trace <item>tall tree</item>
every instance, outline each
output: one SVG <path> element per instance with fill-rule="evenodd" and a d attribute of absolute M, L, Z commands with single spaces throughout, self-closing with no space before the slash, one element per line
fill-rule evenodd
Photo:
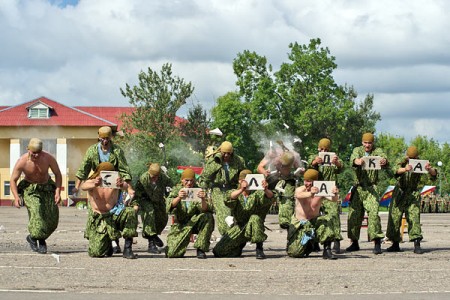
<path fill-rule="evenodd" d="M 124 136 L 121 140 L 127 152 L 133 172 L 134 178 L 146 169 L 146 163 L 153 162 L 158 162 L 165 165 L 169 162 L 177 165 L 177 159 L 170 159 L 168 151 L 171 149 L 166 151 L 167 145 L 173 138 L 179 136 L 178 122 L 183 121 L 176 118 L 176 112 L 185 104 L 187 99 L 192 95 L 194 88 L 190 82 L 187 83 L 181 78 L 172 74 L 172 65 L 167 63 L 163 65 L 159 73 L 153 70 L 149 67 L 147 72 L 141 71 L 138 76 L 139 81 L 137 85 L 133 86 L 126 84 L 125 88 L 120 90 L 122 94 L 134 108 L 133 112 L 129 115 L 122 115 Z"/>
<path fill-rule="evenodd" d="M 130 104 L 136 108 L 130 116 L 124 119 L 125 130 L 128 132 L 135 130 L 154 136 L 156 141 L 164 144 L 177 130 L 175 120 L 177 111 L 185 104 L 187 99 L 191 96 L 194 90 L 191 83 L 187 83 L 182 79 L 172 74 L 172 65 L 167 63 L 163 65 L 159 74 L 149 67 L 147 73 L 141 71 L 138 76 L 139 84 L 132 87 L 126 83 L 125 89 L 120 89 L 122 95 L 128 99 Z"/>
<path fill-rule="evenodd" d="M 243 156 L 245 158 L 248 167 L 253 168 L 260 158 L 256 151 L 257 147 L 257 144 L 253 135 L 256 134 L 254 130 L 255 128 L 251 119 L 247 103 L 242 102 L 237 92 L 230 92 L 225 95 L 217 99 L 217 105 L 212 110 L 213 122 L 211 127 L 218 127 L 223 133 L 222 140 L 226 140 L 231 142 L 239 155 Z"/>
<path fill-rule="evenodd" d="M 190 108 L 188 113 L 187 120 L 183 125 L 181 129 L 184 140 L 189 143 L 194 151 L 199 152 L 203 154 L 210 143 L 211 137 L 208 133 L 211 125 L 211 119 L 209 118 L 207 113 L 199 103 Z"/>
<path fill-rule="evenodd" d="M 310 151 L 315 152 L 318 140 L 323 137 L 329 137 L 333 142 L 333 149 L 344 153 L 349 157 L 351 151 L 349 145 L 357 143 L 364 131 L 375 131 L 375 124 L 380 119 L 380 115 L 373 111 L 373 95 L 368 95 L 362 102 L 357 102 L 357 94 L 352 87 L 338 85 L 331 74 L 337 67 L 335 59 L 327 48 L 320 47 L 320 39 L 312 39 L 308 45 L 302 45 L 295 43 L 289 44 L 290 52 L 288 56 L 289 62 L 283 63 L 278 71 L 274 72 L 266 58 L 248 50 L 238 54 L 233 63 L 240 95 L 248 105 L 251 119 L 256 123 L 263 122 L 267 125 L 263 127 L 268 135 L 277 132 L 284 132 L 294 137 L 300 137 L 304 145 L 299 149 L 304 153 Z"/>

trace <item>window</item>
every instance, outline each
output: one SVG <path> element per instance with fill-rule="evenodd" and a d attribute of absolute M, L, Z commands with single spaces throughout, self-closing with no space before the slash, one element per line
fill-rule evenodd
<path fill-rule="evenodd" d="M 37 107 L 33 108 L 30 108 L 29 111 L 28 117 L 33 119 L 42 118 L 49 118 L 49 109 L 47 108 L 42 108 Z"/>
<path fill-rule="evenodd" d="M 70 194 L 72 194 L 72 191 L 75 186 L 75 181 L 69 181 L 68 184 L 68 189 L 67 193 Z"/>
<path fill-rule="evenodd" d="M 10 188 L 10 181 L 5 181 L 4 184 L 4 196 L 9 196 L 11 195 Z"/>

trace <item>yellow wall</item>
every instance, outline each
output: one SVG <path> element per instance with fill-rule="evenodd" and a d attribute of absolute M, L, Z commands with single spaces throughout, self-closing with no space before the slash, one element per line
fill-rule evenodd
<path fill-rule="evenodd" d="M 10 158 L 9 154 L 10 152 L 10 139 L 0 139 L 0 168 L 9 168 L 9 162 Z"/>

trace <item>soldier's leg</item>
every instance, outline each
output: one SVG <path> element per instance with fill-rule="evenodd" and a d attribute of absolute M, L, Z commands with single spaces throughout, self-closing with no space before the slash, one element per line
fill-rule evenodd
<path fill-rule="evenodd" d="M 196 217 L 195 224 L 193 227 L 193 233 L 197 233 L 197 238 L 194 244 L 194 248 L 198 249 L 204 252 L 208 252 L 209 251 L 211 236 L 214 229 L 214 216 L 210 213 L 202 213 Z"/>
<path fill-rule="evenodd" d="M 97 257 L 112 256 L 112 251 L 111 239 L 108 231 L 108 226 L 106 220 L 101 220 L 101 216 L 95 213 L 94 212 L 88 221 L 88 225 L 86 229 L 88 232 L 89 239 L 88 248 L 88 255 L 91 257 Z"/>
<path fill-rule="evenodd" d="M 188 225 L 189 226 L 184 226 L 180 224 L 171 225 L 169 233 L 167 237 L 167 246 L 165 250 L 166 257 L 171 258 L 183 257 L 190 241 L 190 236 L 192 232 L 192 226 Z"/>
<path fill-rule="evenodd" d="M 410 241 L 418 240 L 422 240 L 423 237 L 422 234 L 421 226 L 420 221 L 420 200 L 415 197 L 412 194 L 411 197 L 408 197 L 408 203 L 410 203 L 407 209 L 406 208 L 405 216 L 407 220 L 408 224 L 408 233 Z"/>
<path fill-rule="evenodd" d="M 279 205 L 279 226 L 284 229 L 288 229 L 291 219 L 291 218 L 294 212 L 294 204 L 293 199 L 286 197 L 281 197 L 281 199 Z"/>
<path fill-rule="evenodd" d="M 379 216 L 379 209 L 378 194 L 374 189 L 370 189 L 365 192 L 365 197 L 363 203 L 364 208 L 367 212 L 368 216 L 368 233 L 370 240 L 375 240 L 385 238 L 381 228 L 381 220 Z"/>
<path fill-rule="evenodd" d="M 132 243 L 133 237 L 138 237 L 137 230 L 138 221 L 137 216 L 137 212 L 131 207 L 127 207 L 121 211 L 119 215 L 114 215 L 113 217 L 115 225 L 118 230 L 122 232 L 122 235 L 125 239 L 123 254 L 123 257 L 129 259 L 136 259 L 137 255 L 134 254 L 132 250 Z"/>
<path fill-rule="evenodd" d="M 309 222 L 301 225 L 299 221 L 294 220 L 290 225 L 288 229 L 288 235 L 287 252 L 288 256 L 297 258 L 306 257 L 313 251 L 313 243 L 315 238 L 312 224 Z"/>
<path fill-rule="evenodd" d="M 337 257 L 332 253 L 331 248 L 331 242 L 337 239 L 336 232 L 333 227 L 333 217 L 325 214 L 316 218 L 314 225 L 316 233 L 317 239 L 320 243 L 324 245 L 323 254 L 323 259 L 337 259 Z"/>
<path fill-rule="evenodd" d="M 264 231 L 264 220 L 262 219 L 257 215 L 251 215 L 248 222 L 245 226 L 245 235 L 246 239 L 254 243 L 264 242 L 267 238 L 267 236 Z"/>
<path fill-rule="evenodd" d="M 215 257 L 238 257 L 242 255 L 242 250 L 245 246 L 247 240 L 245 236 L 245 228 L 241 229 L 239 226 L 235 225 L 229 229 L 221 238 L 214 248 L 213 251 Z"/>
<path fill-rule="evenodd" d="M 390 204 L 389 209 L 388 221 L 386 233 L 386 237 L 391 241 L 399 243 L 401 240 L 401 235 L 400 231 L 401 223 L 403 212 L 403 210 L 399 208 L 398 201 L 400 199 L 394 198 L 393 199 Z"/>
<path fill-rule="evenodd" d="M 353 196 L 351 202 L 349 203 L 348 222 L 348 229 L 347 234 L 349 239 L 353 241 L 358 241 L 360 236 L 361 225 L 364 215 L 364 208 L 362 203 L 362 199 L 363 195 L 359 192 L 360 188 L 357 190 Z"/>
<path fill-rule="evenodd" d="M 212 197 L 216 218 L 217 226 L 220 234 L 223 235 L 227 232 L 229 228 L 225 220 L 226 217 L 231 215 L 231 213 L 230 208 L 227 207 L 224 202 L 224 198 L 225 196 L 223 192 L 219 189 L 218 188 L 214 188 L 212 192 Z"/>

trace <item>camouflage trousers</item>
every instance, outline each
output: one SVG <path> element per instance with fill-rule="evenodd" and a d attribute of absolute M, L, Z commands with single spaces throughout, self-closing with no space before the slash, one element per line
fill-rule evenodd
<path fill-rule="evenodd" d="M 381 221 L 378 214 L 379 204 L 378 200 L 379 196 L 376 186 L 364 187 L 358 186 L 349 204 L 348 223 L 348 237 L 352 240 L 359 240 L 361 227 L 365 211 L 368 213 L 368 235 L 370 240 L 385 238 L 381 228 Z"/>
<path fill-rule="evenodd" d="M 205 252 L 209 252 L 210 241 L 212 233 L 214 229 L 214 216 L 210 212 L 203 213 L 193 216 L 187 223 L 181 224 L 172 224 L 167 238 L 166 257 L 172 258 L 183 257 L 189 244 L 191 234 L 197 234 L 197 238 L 194 244 L 194 248 L 199 249 Z"/>
<path fill-rule="evenodd" d="M 298 221 L 294 214 L 291 218 L 291 222 L 288 231 L 287 252 L 288 256 L 297 258 L 306 257 L 313 251 L 313 245 L 316 241 L 322 244 L 336 240 L 337 236 L 332 227 L 332 217 L 328 215 L 322 215 L 310 220 L 299 220 Z"/>
<path fill-rule="evenodd" d="M 137 237 L 137 215 L 135 211 L 132 207 L 127 207 L 117 215 L 109 213 L 101 214 L 91 211 L 88 216 L 87 226 L 85 234 L 85 237 L 89 240 L 88 251 L 89 256 L 94 257 L 101 257 L 113 254 L 112 253 L 112 240 L 116 240 L 123 236 L 125 238 Z"/>
<path fill-rule="evenodd" d="M 343 238 L 341 234 L 341 224 L 339 212 L 339 203 L 335 201 L 328 200 L 324 200 L 321 207 L 321 212 L 325 215 L 329 216 L 330 218 L 330 228 L 334 231 L 336 238 L 336 240 L 343 240 Z"/>
<path fill-rule="evenodd" d="M 228 228 L 229 228 L 225 220 L 226 217 L 231 215 L 231 211 L 229 207 L 226 206 L 224 202 L 227 192 L 226 190 L 222 189 L 216 187 L 212 189 L 212 192 L 211 197 L 213 202 L 214 210 L 216 217 L 217 226 L 220 234 L 223 235 L 227 232 Z"/>
<path fill-rule="evenodd" d="M 168 222 L 168 215 L 164 201 L 158 202 L 146 201 L 142 203 L 141 202 L 140 211 L 142 222 L 143 229 L 142 233 L 142 237 L 147 239 L 151 236 L 156 235 L 160 235 L 166 226 Z"/>
<path fill-rule="evenodd" d="M 28 230 L 32 238 L 39 240 L 45 240 L 56 230 L 59 220 L 59 209 L 55 202 L 55 193 L 56 187 L 53 181 L 51 179 L 45 184 L 33 184 L 23 180 L 19 183 L 18 188 L 19 195 L 23 197 L 25 205 L 26 205 L 29 219 L 28 226 Z"/>
<path fill-rule="evenodd" d="M 217 257 L 238 257 L 241 255 L 242 251 L 248 241 L 255 243 L 263 242 L 267 239 L 267 235 L 264 232 L 264 219 L 257 215 L 251 215 L 247 223 L 243 226 L 235 225 L 227 230 L 227 231 L 221 238 L 214 248 L 214 255 Z"/>
<path fill-rule="evenodd" d="M 408 223 L 408 234 L 410 241 L 423 238 L 420 223 L 420 198 L 418 194 L 416 195 L 410 192 L 406 192 L 402 193 L 400 189 L 396 188 L 393 193 L 393 198 L 390 204 L 386 235 L 389 240 L 397 242 L 401 242 L 401 233 L 400 231 L 403 212 Z"/>
<path fill-rule="evenodd" d="M 279 226 L 284 229 L 288 228 L 291 221 L 291 218 L 294 212 L 295 205 L 295 201 L 293 198 L 289 197 L 280 197 L 279 204 L 279 210 L 278 214 L 279 220 Z"/>

